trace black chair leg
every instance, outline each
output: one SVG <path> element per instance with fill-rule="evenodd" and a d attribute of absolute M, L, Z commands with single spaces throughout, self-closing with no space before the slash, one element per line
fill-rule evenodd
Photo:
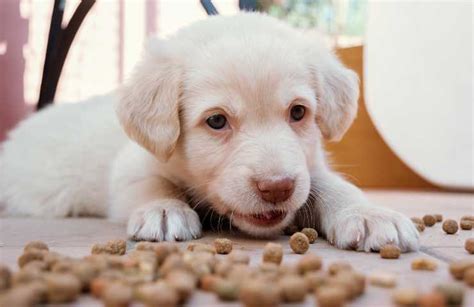
<path fill-rule="evenodd" d="M 53 102 L 60 77 L 65 60 L 71 45 L 78 30 L 84 19 L 94 4 L 96 0 L 82 0 L 79 4 L 65 29 L 61 27 L 66 0 L 55 0 L 53 10 L 48 40 L 46 55 L 44 65 L 41 85 L 39 98 L 36 110 L 40 110 Z"/>

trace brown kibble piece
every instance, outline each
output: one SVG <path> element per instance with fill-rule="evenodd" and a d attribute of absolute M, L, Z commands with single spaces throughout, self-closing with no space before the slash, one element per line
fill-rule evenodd
<path fill-rule="evenodd" d="M 425 225 L 420 223 L 421 224 L 415 224 L 415 226 L 419 232 L 423 232 L 425 229 Z"/>
<path fill-rule="evenodd" d="M 412 217 L 411 219 L 414 224 L 424 224 L 423 219 L 416 217 Z"/>
<path fill-rule="evenodd" d="M 436 222 L 437 221 L 435 217 L 432 215 L 427 215 L 423 216 L 423 221 L 425 225 L 429 227 L 433 226 Z"/>
<path fill-rule="evenodd" d="M 322 286 L 316 290 L 316 299 L 319 307 L 341 307 L 345 305 L 346 297 L 346 293 L 344 289 L 340 287 L 336 287 Z"/>
<path fill-rule="evenodd" d="M 434 216 L 436 220 L 436 222 L 442 222 L 443 220 L 443 216 L 440 214 L 434 214 Z"/>
<path fill-rule="evenodd" d="M 8 291 L 0 295 L 0 306 L 11 307 L 24 307 L 35 306 L 41 303 L 45 303 L 45 297 L 46 289 L 43 283 L 38 282 L 34 282 L 12 288 Z"/>
<path fill-rule="evenodd" d="M 424 258 L 417 258 L 412 261 L 411 266 L 412 270 L 420 270 L 435 271 L 437 268 L 437 263 L 434 261 L 430 259 Z"/>
<path fill-rule="evenodd" d="M 47 288 L 47 298 L 49 303 L 65 303 L 74 301 L 79 295 L 82 287 L 80 282 L 78 278 L 71 274 L 67 273 L 51 273 L 45 276 L 45 280 Z"/>
<path fill-rule="evenodd" d="M 280 296 L 281 294 L 282 301 L 290 303 L 303 302 L 305 298 L 307 291 L 306 284 L 305 280 L 301 277 L 297 276 L 284 276 L 279 282 Z"/>
<path fill-rule="evenodd" d="M 90 291 L 92 295 L 98 298 L 100 298 L 102 295 L 105 289 L 110 282 L 111 281 L 106 278 L 102 277 L 97 277 L 90 282 Z"/>
<path fill-rule="evenodd" d="M 232 250 L 233 244 L 231 240 L 224 238 L 219 238 L 214 240 L 214 247 L 217 253 L 220 254 L 229 254 Z"/>
<path fill-rule="evenodd" d="M 31 261 L 38 260 L 43 260 L 47 251 L 34 248 L 35 249 L 31 248 L 30 249 L 24 252 L 18 259 L 18 266 L 21 268 L 29 262 Z"/>
<path fill-rule="evenodd" d="M 213 292 L 214 290 L 215 285 L 219 283 L 223 280 L 223 278 L 217 275 L 206 275 L 202 277 L 201 276 L 199 283 L 200 288 L 204 291 L 209 291 Z"/>
<path fill-rule="evenodd" d="M 139 286 L 135 292 L 136 298 L 147 306 L 165 306 L 170 307 L 177 306 L 179 302 L 179 297 L 177 291 L 168 285 L 163 281 L 159 281 L 152 284 L 146 284 Z"/>
<path fill-rule="evenodd" d="M 35 249 L 49 251 L 48 245 L 42 241 L 30 241 L 24 246 L 24 250 L 25 252 L 32 249 Z"/>
<path fill-rule="evenodd" d="M 458 230 L 458 225 L 456 221 L 451 219 L 448 219 L 444 221 L 442 225 L 443 230 L 448 234 L 455 234 Z"/>
<path fill-rule="evenodd" d="M 435 292 L 433 292 L 429 293 L 423 294 L 419 297 L 418 302 L 419 307 L 445 307 L 446 305 L 445 299 L 443 295 L 439 293 Z"/>
<path fill-rule="evenodd" d="M 307 236 L 300 232 L 297 232 L 290 237 L 289 244 L 292 250 L 297 254 L 304 254 L 309 248 L 309 240 Z"/>
<path fill-rule="evenodd" d="M 133 297 L 132 289 L 130 287 L 118 282 L 114 282 L 107 286 L 103 293 L 101 297 L 105 307 L 125 307 L 130 305 L 132 301 Z"/>
<path fill-rule="evenodd" d="M 274 263 L 278 265 L 281 263 L 283 255 L 283 249 L 281 245 L 279 244 L 270 242 L 265 245 L 263 252 L 263 262 L 269 262 Z"/>
<path fill-rule="evenodd" d="M 467 269 L 464 274 L 464 281 L 466 284 L 467 285 L 471 287 L 474 287 L 474 267 Z"/>
<path fill-rule="evenodd" d="M 392 288 L 396 286 L 397 282 L 396 278 L 393 274 L 381 272 L 375 272 L 368 277 L 369 283 L 374 286 L 382 287 L 387 288 Z"/>
<path fill-rule="evenodd" d="M 461 217 L 461 220 L 467 220 L 473 222 L 474 222 L 474 216 L 472 215 L 468 215 Z"/>
<path fill-rule="evenodd" d="M 347 270 L 352 271 L 353 269 L 351 265 L 347 262 L 343 261 L 336 261 L 332 263 L 331 263 L 328 268 L 328 271 L 330 275 L 334 275 L 338 273 L 339 272 Z"/>
<path fill-rule="evenodd" d="M 398 305 L 403 306 L 416 306 L 418 301 L 419 295 L 417 290 L 413 288 L 401 288 L 396 290 L 395 290 L 392 296 L 393 301 Z"/>
<path fill-rule="evenodd" d="M 305 228 L 301 230 L 301 234 L 302 233 L 307 236 L 310 244 L 314 243 L 318 237 L 318 234 L 316 230 L 312 228 Z"/>
<path fill-rule="evenodd" d="M 313 271 L 305 274 L 304 277 L 308 291 L 313 291 L 324 285 L 327 285 L 329 276 L 328 276 L 326 272 L 318 271 Z"/>
<path fill-rule="evenodd" d="M 463 230 L 471 230 L 473 226 L 471 221 L 465 220 L 461 220 L 460 223 L 460 228 Z"/>
<path fill-rule="evenodd" d="M 187 250 L 195 252 L 207 252 L 212 254 L 216 254 L 216 251 L 214 247 L 210 245 L 202 243 L 196 242 L 188 244 L 187 249 Z"/>
<path fill-rule="evenodd" d="M 470 239 L 466 239 L 465 244 L 465 250 L 469 252 L 469 254 L 474 254 L 474 238 L 468 238 Z"/>
<path fill-rule="evenodd" d="M 241 251 L 237 251 L 233 250 L 228 256 L 228 258 L 232 263 L 249 264 L 250 260 L 250 258 L 248 254 Z"/>
<path fill-rule="evenodd" d="M 238 299 L 239 295 L 239 286 L 237 282 L 229 280 L 221 280 L 221 281 L 215 284 L 214 287 L 214 292 L 216 293 L 220 300 L 227 301 L 235 301 Z"/>
<path fill-rule="evenodd" d="M 279 297 L 279 293 L 277 287 L 273 287 L 269 286 L 265 280 L 254 279 L 244 283 L 241 286 L 239 297 L 240 301 L 246 306 L 249 307 L 272 306 L 276 306 L 280 301 Z"/>
<path fill-rule="evenodd" d="M 464 290 L 463 286 L 455 283 L 449 283 L 439 284 L 435 287 L 435 291 L 443 295 L 448 306 L 458 306 L 462 305 L 463 300 L 464 296 Z"/>
<path fill-rule="evenodd" d="M 319 256 L 312 254 L 306 254 L 308 255 L 304 255 L 301 259 L 299 259 L 296 265 L 297 270 L 300 274 L 304 274 L 308 272 L 320 270 L 322 265 L 322 260 Z"/>
<path fill-rule="evenodd" d="M 470 268 L 474 268 L 474 259 L 465 259 L 459 261 L 451 262 L 449 266 L 449 270 L 451 274 L 455 279 L 462 280 L 464 276 L 465 271 L 469 269 Z"/>
<path fill-rule="evenodd" d="M 11 285 L 11 272 L 8 267 L 0 264 L 0 293 L 4 290 L 8 289 Z"/>
<path fill-rule="evenodd" d="M 121 239 L 117 239 L 115 240 L 111 240 L 107 242 L 106 247 L 109 254 L 118 255 L 124 255 L 126 251 L 126 241 Z"/>
<path fill-rule="evenodd" d="M 192 274 L 187 271 L 183 270 L 176 270 L 169 272 L 166 276 L 165 280 L 168 284 L 170 286 L 176 290 L 178 294 L 180 302 L 185 302 L 189 297 L 197 285 L 197 280 Z"/>
<path fill-rule="evenodd" d="M 106 245 L 102 244 L 99 244 L 97 243 L 93 245 L 91 249 L 91 254 L 105 254 L 107 253 L 107 249 Z"/>
<path fill-rule="evenodd" d="M 388 259 L 398 259 L 400 256 L 401 252 L 400 248 L 396 245 L 392 244 L 387 244 L 380 249 L 380 254 L 381 258 Z"/>

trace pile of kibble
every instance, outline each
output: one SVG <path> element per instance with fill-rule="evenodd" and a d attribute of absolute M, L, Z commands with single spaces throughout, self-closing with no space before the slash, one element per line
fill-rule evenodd
<path fill-rule="evenodd" d="M 327 270 L 322 269 L 322 259 L 318 256 L 307 252 L 310 245 L 316 241 L 318 234 L 314 229 L 306 228 L 291 234 L 289 245 L 295 254 L 302 254 L 294 265 L 288 265 L 283 262 L 283 247 L 276 243 L 268 243 L 264 248 L 262 258 L 256 266 L 250 266 L 249 254 L 233 248 L 233 241 L 223 238 L 217 239 L 211 244 L 190 242 L 185 249 L 176 243 L 164 242 L 138 242 L 134 249 L 126 253 L 126 241 L 114 240 L 93 246 L 90 255 L 80 259 L 73 258 L 51 251 L 45 243 L 38 241 L 28 243 L 24 248 L 24 252 L 18 259 L 19 271 L 13 273 L 5 266 L 0 265 L 0 306 L 31 306 L 44 303 L 59 304 L 73 302 L 83 293 L 89 293 L 102 301 L 105 306 L 127 306 L 135 302 L 150 306 L 175 306 L 185 304 L 196 289 L 213 293 L 222 301 L 239 301 L 246 306 L 273 306 L 283 303 L 303 303 L 308 295 L 312 295 L 319 306 L 341 306 L 364 294 L 367 282 L 373 286 L 391 288 L 397 285 L 396 277 L 384 272 L 371 274 L 367 278 L 346 262 L 338 261 L 327 264 Z M 398 288 L 393 294 L 393 301 L 398 305 L 440 306 L 461 304 L 464 296 L 464 286 L 451 282 L 436 286 L 431 293 L 420 293 L 414 288 Z M 474 287 L 474 260 L 469 259 L 450 264 L 450 271 L 455 279 L 464 280 L 467 285 Z M 412 261 L 412 270 L 437 270 L 437 264 L 429 259 L 422 258 Z M 400 249 L 393 245 L 387 245 L 379 251 L 382 258 L 393 259 L 400 257 Z M 474 242 L 471 238 L 468 250 L 473 253 Z M 419 223 L 428 224 L 422 219 Z"/>

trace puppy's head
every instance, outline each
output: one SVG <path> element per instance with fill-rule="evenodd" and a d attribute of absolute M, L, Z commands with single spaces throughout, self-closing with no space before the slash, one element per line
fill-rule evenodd
<path fill-rule="evenodd" d="M 198 198 L 203 198 L 220 214 L 228 216 L 233 224 L 243 230 L 254 235 L 264 236 L 276 234 L 290 222 L 299 208 L 304 204 L 309 195 L 311 174 L 317 171 L 318 159 L 323 159 L 321 143 L 322 136 L 330 140 L 340 139 L 351 123 L 357 111 L 358 82 L 355 74 L 342 66 L 335 56 L 320 43 L 271 18 L 255 14 L 243 14 L 233 17 L 214 17 L 185 29 L 169 40 L 158 42 L 138 67 L 134 76 L 123 89 L 117 110 L 119 118 L 129 136 L 157 157 L 172 174 L 174 180 L 179 181 Z"/>

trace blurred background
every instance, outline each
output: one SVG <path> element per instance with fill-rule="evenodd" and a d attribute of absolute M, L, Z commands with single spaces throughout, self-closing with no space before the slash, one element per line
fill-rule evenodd
<path fill-rule="evenodd" d="M 360 75 L 362 92 L 358 118 L 341 143 L 327 144 L 334 167 L 360 186 L 374 188 L 399 188 L 466 191 L 474 191 L 473 136 L 473 30 L 473 6 L 470 0 L 437 1 L 331 0 L 262 0 L 258 1 L 240 1 L 255 6 L 258 10 L 281 19 L 305 31 L 320 31 L 345 63 Z M 80 26 L 69 51 L 59 81 L 55 97 L 56 103 L 74 103 L 91 96 L 114 91 L 127 77 L 140 57 L 146 39 L 151 36 L 167 36 L 184 26 L 209 17 L 200 0 L 96 0 Z M 0 141 L 4 140 L 7 134 L 21 119 L 35 111 L 39 96 L 54 2 L 54 0 L 0 0 Z M 239 13 L 239 0 L 213 0 L 219 14 L 230 15 Z M 64 27 L 82 0 L 64 0 Z"/>

